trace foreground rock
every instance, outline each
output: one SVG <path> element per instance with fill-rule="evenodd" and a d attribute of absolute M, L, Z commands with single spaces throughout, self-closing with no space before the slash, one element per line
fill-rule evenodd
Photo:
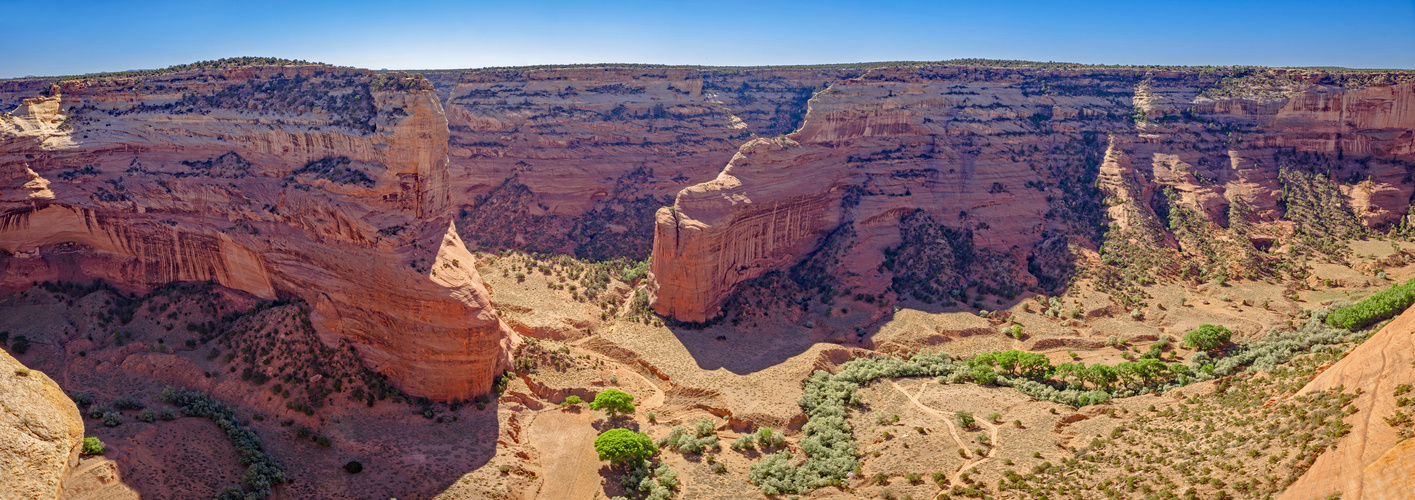
<path fill-rule="evenodd" d="M 27 499 L 57 499 L 63 495 L 62 484 L 77 465 L 84 435 L 84 426 L 77 407 L 51 378 L 41 372 L 28 369 L 4 351 L 0 349 L 0 478 L 0 498 Z"/>
<path fill-rule="evenodd" d="M 1337 442 L 1336 447 L 1317 458 L 1310 469 L 1281 496 L 1282 500 L 1322 499 L 1339 492 L 1341 498 L 1350 500 L 1405 499 L 1415 490 L 1415 439 L 1400 439 L 1398 429 L 1384 421 L 1398 410 L 1410 413 L 1411 407 L 1400 407 L 1393 393 L 1400 384 L 1415 384 L 1415 313 L 1414 307 L 1401 315 L 1301 389 L 1298 394 L 1343 387 L 1347 391 L 1362 391 L 1353 404 L 1359 411 L 1345 420 L 1351 426 L 1350 433 Z"/>

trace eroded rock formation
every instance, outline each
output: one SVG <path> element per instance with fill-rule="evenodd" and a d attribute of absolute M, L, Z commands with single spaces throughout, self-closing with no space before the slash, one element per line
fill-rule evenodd
<path fill-rule="evenodd" d="M 425 79 L 311 65 L 193 70 L 145 77 L 72 80 L 53 85 L 44 96 L 31 97 L 0 121 L 0 288 L 10 293 L 39 281 L 102 279 L 123 287 L 140 288 L 176 281 L 210 281 L 266 299 L 297 297 L 312 305 L 314 327 L 323 337 L 348 339 L 367 364 L 411 394 L 441 399 L 468 398 L 489 391 L 494 375 L 509 365 L 507 349 L 513 335 L 493 312 L 471 258 L 456 235 L 447 166 L 447 122 L 439 100 Z"/>
<path fill-rule="evenodd" d="M 1257 245 L 1272 242 L 1264 233 L 1282 233 L 1284 170 L 1298 170 L 1338 185 L 1341 194 L 1329 200 L 1348 209 L 1364 228 L 1387 228 L 1406 215 L 1415 186 L 1408 169 L 1415 157 L 1415 86 L 1408 75 L 1337 75 L 1278 70 L 1236 76 L 1177 71 L 1000 69 L 996 68 L 922 67 L 873 69 L 857 78 L 837 81 L 811 99 L 802 128 L 782 138 L 745 143 L 717 178 L 682 190 L 672 206 L 657 212 L 652 268 L 658 293 L 654 309 L 687 322 L 713 319 L 738 283 L 796 265 L 822 248 L 827 236 L 848 225 L 853 236 L 833 265 L 842 282 L 821 288 L 824 295 L 844 289 L 931 301 L 971 289 L 1009 296 L 1034 287 L 1048 288 L 1065 278 L 1066 247 L 1097 250 L 1107 229 L 1106 210 L 1122 230 L 1137 224 L 1148 226 L 1150 245 L 1177 245 L 1165 219 L 1169 202 L 1191 208 L 1218 226 L 1227 227 L 1235 204 L 1246 221 L 1260 226 L 1248 233 Z M 952 246 L 953 280 L 932 279 L 950 273 L 932 269 L 926 281 L 902 269 L 893 256 L 909 250 L 917 234 L 945 235 L 931 239 Z"/>
<path fill-rule="evenodd" d="M 0 478 L 0 498 L 57 499 L 62 497 L 64 480 L 78 463 L 84 432 L 84 427 L 78 408 L 55 382 L 42 372 L 28 369 L 4 350 L 0 350 Z"/>

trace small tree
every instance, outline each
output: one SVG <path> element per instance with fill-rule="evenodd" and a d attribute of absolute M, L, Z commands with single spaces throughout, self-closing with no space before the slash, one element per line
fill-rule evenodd
<path fill-rule="evenodd" d="M 976 423 L 972 413 L 963 411 L 957 411 L 956 414 L 960 427 L 966 429 L 970 429 L 974 427 Z"/>
<path fill-rule="evenodd" d="M 658 449 L 648 435 L 624 429 L 615 428 L 604 432 L 595 440 L 594 446 L 600 460 L 607 460 L 616 465 L 631 466 L 639 463 L 657 453 Z"/>
<path fill-rule="evenodd" d="M 1200 350 L 1207 351 L 1215 349 L 1222 346 L 1230 341 L 1232 332 L 1225 327 L 1208 324 L 1205 324 L 1187 333 L 1184 337 L 1184 342 L 1185 346 L 1196 348 Z"/>
<path fill-rule="evenodd" d="M 596 395 L 594 399 L 589 405 L 590 410 L 605 410 L 609 417 L 613 417 L 619 414 L 630 414 L 634 413 L 635 409 L 633 402 L 633 396 L 616 389 L 609 389 Z"/>
<path fill-rule="evenodd" d="M 87 437 L 83 439 L 82 445 L 81 454 L 88 455 L 102 454 L 105 452 L 105 448 L 102 442 L 96 437 Z"/>

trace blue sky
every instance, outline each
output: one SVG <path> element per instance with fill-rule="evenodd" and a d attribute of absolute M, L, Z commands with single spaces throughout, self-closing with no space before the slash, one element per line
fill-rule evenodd
<path fill-rule="evenodd" d="M 413 2 L 214 0 L 166 2 L 0 0 L 4 23 L 0 31 L 0 78 L 154 68 L 193 61 L 245 55 L 282 57 L 369 68 L 422 69 L 570 63 L 617 62 L 724 65 L 800 64 L 908 60 L 939 60 L 969 57 L 1116 64 L 1323 66 L 1415 69 L 1415 0 L 1318 2 L 1300 1 L 1080 2 L 902 1 L 733 1 L 590 2 L 582 1 Z"/>

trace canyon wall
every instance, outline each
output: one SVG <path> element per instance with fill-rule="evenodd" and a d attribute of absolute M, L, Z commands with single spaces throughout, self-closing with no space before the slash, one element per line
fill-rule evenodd
<path fill-rule="evenodd" d="M 40 281 L 102 279 L 133 290 L 176 281 L 210 281 L 266 299 L 300 298 L 312 306 L 314 326 L 323 338 L 348 340 L 369 367 L 384 374 L 407 393 L 441 399 L 468 398 L 488 392 L 494 376 L 509 365 L 508 348 L 514 337 L 493 312 L 473 261 L 456 234 L 447 161 L 448 128 L 444 111 L 429 82 L 416 77 L 310 65 L 199 69 L 141 77 L 63 80 L 0 118 L 0 290 L 11 293 Z"/>
<path fill-rule="evenodd" d="M 479 249 L 494 251 L 506 248 L 570 254 L 598 261 L 623 257 L 641 261 L 650 255 L 656 209 L 671 203 L 672 196 L 685 187 L 714 178 L 739 147 L 755 136 L 775 136 L 796 128 L 812 90 L 859 70 L 762 70 L 727 72 L 680 68 L 588 67 L 584 68 L 525 68 L 427 73 L 447 106 L 453 197 L 463 205 L 458 221 L 463 236 Z"/>
<path fill-rule="evenodd" d="M 1378 230 L 1407 224 L 1415 150 L 1412 75 L 1251 69 L 1179 70 L 938 65 L 780 68 L 561 67 L 429 72 L 427 79 L 311 65 L 202 69 L 137 77 L 9 81 L 0 86 L 0 103 L 20 103 L 0 121 L 0 287 L 9 292 L 43 280 L 101 278 L 139 288 L 172 281 L 211 280 L 264 298 L 299 297 L 311 304 L 320 334 L 352 341 L 366 362 L 412 393 L 452 399 L 484 392 L 506 359 L 510 334 L 492 311 L 468 250 L 561 253 L 592 260 L 650 259 L 655 310 L 682 321 L 715 318 L 743 284 L 787 274 L 804 293 L 822 299 L 851 293 L 948 306 L 982 294 L 1006 297 L 1063 287 L 1081 261 L 1118 242 L 1179 253 L 1188 240 L 1170 228 L 1172 213 L 1192 209 L 1210 229 L 1242 224 L 1242 245 L 1279 249 L 1310 220 L 1340 219 Z M 1294 204 L 1293 186 L 1304 182 L 1334 209 Z M 779 294 L 806 309 L 818 306 L 802 297 Z"/>
<path fill-rule="evenodd" d="M 1246 73 L 1101 69 L 1048 70 L 925 66 L 873 69 L 855 78 L 838 80 L 812 98 L 800 129 L 782 138 L 745 143 L 716 178 L 682 190 L 672 206 L 658 211 L 652 259 L 657 312 L 689 322 L 715 318 L 738 284 L 774 271 L 785 271 L 822 249 L 829 235 L 848 225 L 851 237 L 829 273 L 844 278 L 822 291 L 826 295 L 844 290 L 929 302 L 967 295 L 966 289 L 1006 296 L 1049 289 L 1064 281 L 1067 252 L 1098 250 L 1112 220 L 1123 230 L 1146 221 L 1155 245 L 1178 246 L 1166 226 L 1169 193 L 1220 227 L 1228 227 L 1231 205 L 1239 203 L 1258 228 L 1250 237 L 1257 241 L 1284 230 L 1283 169 L 1309 171 L 1338 187 L 1344 204 L 1365 228 L 1385 228 L 1401 220 L 1411 204 L 1415 88 L 1404 74 L 1330 74 L 1278 69 Z M 954 255 L 940 257 L 919 246 L 949 246 Z M 909 271 L 922 260 L 931 268 L 927 273 Z"/>

